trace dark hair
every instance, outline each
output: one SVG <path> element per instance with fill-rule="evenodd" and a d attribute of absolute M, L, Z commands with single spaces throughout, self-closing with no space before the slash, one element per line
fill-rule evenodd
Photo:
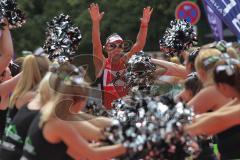
<path fill-rule="evenodd" d="M 203 87 L 202 83 L 195 72 L 193 73 L 191 73 L 185 81 L 184 84 L 185 89 L 187 90 L 191 90 L 193 96 L 197 94 L 202 88 Z"/>
<path fill-rule="evenodd" d="M 17 75 L 17 74 L 21 72 L 22 66 L 24 59 L 24 57 L 20 57 L 16 59 L 11 63 L 10 62 L 9 67 L 11 71 L 13 77 Z"/>
<path fill-rule="evenodd" d="M 199 47 L 197 48 L 196 48 L 192 51 L 190 52 L 187 59 L 188 63 L 190 63 L 191 67 L 191 71 L 195 72 L 196 71 L 195 67 L 194 63 L 195 65 L 195 60 L 199 53 L 200 49 Z"/>
<path fill-rule="evenodd" d="M 231 59 L 233 60 L 229 63 L 225 62 L 227 61 L 222 60 L 219 62 L 214 71 L 214 80 L 216 84 L 221 83 L 225 83 L 231 86 L 237 90 L 239 93 L 240 91 L 240 61 L 239 61 L 236 59 Z"/>

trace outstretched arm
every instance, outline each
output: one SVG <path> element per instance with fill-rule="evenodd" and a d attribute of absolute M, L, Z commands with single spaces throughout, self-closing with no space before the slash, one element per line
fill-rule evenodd
<path fill-rule="evenodd" d="M 196 122 L 186 127 L 186 131 L 190 133 L 192 135 L 198 135 L 202 134 L 209 135 L 213 135 L 229 128 L 235 125 L 239 125 L 240 123 L 240 106 L 238 105 L 234 105 L 236 106 L 226 107 L 220 108 L 220 109 L 214 112 L 210 113 L 206 113 L 196 119 Z"/>
<path fill-rule="evenodd" d="M 14 77 L 9 80 L 5 81 L 0 84 L 0 96 L 6 96 L 10 94 L 14 89 L 18 82 L 18 81 L 20 78 L 22 74 L 23 73 L 19 73 L 18 75 Z"/>
<path fill-rule="evenodd" d="M 136 42 L 133 46 L 130 51 L 124 58 L 126 58 L 123 60 L 128 61 L 131 57 L 131 56 L 140 51 L 143 50 L 144 47 L 146 42 L 147 34 L 148 30 L 148 26 L 153 10 L 151 7 L 148 7 L 143 9 L 143 17 L 141 19 L 141 23 L 139 32 L 137 38 Z"/>
<path fill-rule="evenodd" d="M 92 147 L 87 141 L 87 140 L 82 137 L 79 133 L 74 126 L 68 124 L 70 123 L 63 121 L 55 121 L 57 122 L 48 123 L 48 124 L 44 126 L 44 133 L 45 137 L 47 140 L 51 140 L 53 138 L 56 142 L 56 139 L 59 139 L 65 143 L 74 153 L 74 157 L 82 157 L 86 158 L 90 160 L 97 160 L 110 159 L 116 157 L 125 153 L 126 149 L 120 144 L 113 145 L 109 146 L 97 147 Z M 57 133 L 57 128 L 62 131 L 61 132 L 60 134 L 59 130 Z"/>
<path fill-rule="evenodd" d="M 153 59 L 153 58 L 151 59 L 152 63 L 153 63 L 158 66 L 162 67 L 166 69 L 166 73 L 165 71 L 164 75 L 175 76 L 183 78 L 186 78 L 188 74 L 186 70 L 185 66 L 173 63 L 174 62 L 169 62 L 165 60 Z"/>
<path fill-rule="evenodd" d="M 104 12 L 99 13 L 99 8 L 98 4 L 96 4 L 92 3 L 88 9 L 89 13 L 91 17 L 92 23 L 92 35 L 93 53 L 93 59 L 95 67 L 95 74 L 97 78 L 101 73 L 102 70 L 104 66 L 105 58 L 103 54 L 102 47 L 102 45 L 100 37 L 100 23 L 102 18 L 104 14 Z"/>
<path fill-rule="evenodd" d="M 88 121 L 90 122 L 90 123 L 101 129 L 103 129 L 110 126 L 112 124 L 112 120 L 110 118 L 102 117 L 98 117 L 94 118 Z"/>
<path fill-rule="evenodd" d="M 0 60 L 0 73 L 2 73 L 6 68 L 9 64 L 13 56 L 13 45 L 11 36 L 7 20 L 4 21 L 4 22 L 6 25 L 2 31 L 1 29 L 2 35 L 0 38 L 0 55 L 1 53 Z"/>

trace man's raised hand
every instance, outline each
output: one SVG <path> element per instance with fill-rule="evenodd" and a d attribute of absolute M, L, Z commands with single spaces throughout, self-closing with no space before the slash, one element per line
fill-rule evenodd
<path fill-rule="evenodd" d="M 102 12 L 100 13 L 98 4 L 92 3 L 88 9 L 90 16 L 91 16 L 92 22 L 100 22 L 104 14 L 104 12 Z"/>

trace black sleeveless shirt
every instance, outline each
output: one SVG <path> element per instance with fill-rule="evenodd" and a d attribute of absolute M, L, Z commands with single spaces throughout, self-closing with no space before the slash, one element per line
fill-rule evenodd
<path fill-rule="evenodd" d="M 201 152 L 197 158 L 193 160 L 217 160 L 217 157 L 214 152 L 213 147 L 213 142 L 210 138 L 209 140 L 199 140 L 198 142 L 200 149 L 201 147 Z"/>
<path fill-rule="evenodd" d="M 2 137 L 4 133 L 5 126 L 6 122 L 7 109 L 3 110 L 0 110 L 0 145 L 1 143 Z M 1 98 L 0 96 L 0 100 L 1 102 Z"/>
<path fill-rule="evenodd" d="M 37 115 L 38 111 L 36 110 L 29 110 L 28 107 L 22 107 L 15 116 L 6 129 L 5 132 L 3 139 L 2 147 L 0 151 L 1 158 L 0 159 L 7 160 L 13 160 L 20 159 L 22 152 L 25 139 L 27 135 L 28 129 L 35 116 Z"/>
<path fill-rule="evenodd" d="M 222 132 L 217 135 L 217 142 L 219 151 L 221 155 L 221 159 L 224 160 L 236 159 L 240 159 L 240 124 Z"/>
<path fill-rule="evenodd" d="M 55 144 L 52 144 L 50 143 L 44 138 L 43 133 L 43 129 L 39 127 L 39 125 L 41 114 L 39 113 L 35 118 L 31 125 L 27 136 L 25 142 L 22 156 L 20 160 L 70 160 L 72 159 L 68 156 L 67 155 L 66 150 L 67 152 L 67 147 L 63 142 Z"/>
<path fill-rule="evenodd" d="M 14 105 L 12 108 L 8 107 L 8 109 L 6 117 L 6 124 L 5 128 L 8 127 L 8 126 L 11 122 L 17 113 L 18 111 L 17 107 Z"/>
<path fill-rule="evenodd" d="M 14 116 L 15 116 L 18 111 L 18 109 L 14 106 L 13 108 L 9 108 L 9 107 L 5 110 L 0 110 L 0 143 L 2 139 L 5 131 L 5 129 L 9 124 L 12 120 Z"/>
<path fill-rule="evenodd" d="M 6 110 L 0 110 L 0 142 L 2 140 L 2 136 L 4 135 L 5 126 L 6 124 L 6 120 L 8 109 L 4 109 Z"/>

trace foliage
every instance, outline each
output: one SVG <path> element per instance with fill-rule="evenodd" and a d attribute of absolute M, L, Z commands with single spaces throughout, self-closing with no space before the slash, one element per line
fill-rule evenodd
<path fill-rule="evenodd" d="M 100 9 L 105 12 L 101 25 L 101 37 L 103 44 L 107 36 L 114 32 L 118 33 L 126 39 L 135 42 L 140 24 L 140 18 L 142 15 L 142 9 L 149 5 L 154 8 L 154 11 L 150 22 L 148 36 L 145 51 L 159 51 L 159 46 L 158 41 L 171 20 L 174 19 L 175 8 L 182 0 L 133 0 L 94 0 L 96 1 L 88 0 L 42 0 L 19 0 L 18 3 L 22 9 L 26 12 L 28 21 L 23 27 L 12 31 L 14 39 L 14 46 L 18 56 L 22 55 L 20 51 L 27 50 L 33 51 L 37 46 L 42 46 L 46 37 L 45 34 L 46 22 L 51 20 L 55 16 L 61 13 L 68 14 L 71 16 L 75 24 L 80 27 L 83 37 L 80 47 L 80 53 L 92 53 L 91 36 L 91 21 L 88 12 L 88 7 L 92 2 L 100 4 Z"/>

